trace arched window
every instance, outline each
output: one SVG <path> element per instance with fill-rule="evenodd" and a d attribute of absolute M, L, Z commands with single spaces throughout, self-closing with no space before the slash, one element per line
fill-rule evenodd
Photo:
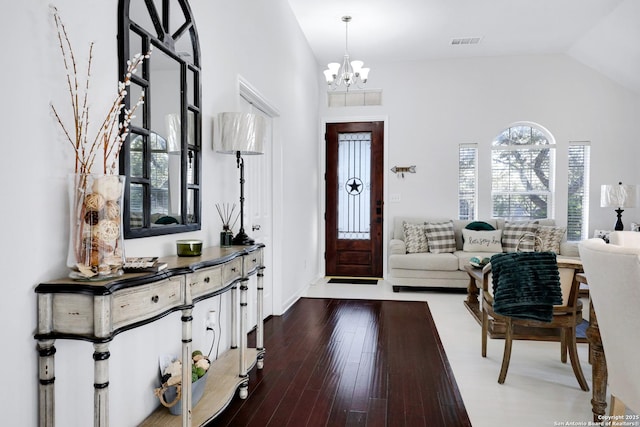
<path fill-rule="evenodd" d="M 132 238 L 199 230 L 201 226 L 201 116 L 200 53 L 197 31 L 188 0 L 120 0 L 118 40 L 120 69 L 121 75 L 127 67 L 127 61 L 135 55 L 152 51 L 149 59 L 132 75 L 126 109 L 144 94 L 144 103 L 136 112 L 136 118 L 131 121 L 129 138 L 123 146 L 120 158 L 120 170 L 127 178 L 123 223 L 126 238 Z"/>
<path fill-rule="evenodd" d="M 494 140 L 492 146 L 491 166 L 492 172 L 492 214 L 494 218 L 501 218 L 513 220 L 525 220 L 549 218 L 553 217 L 554 166 L 555 154 L 555 141 L 552 135 L 544 128 L 533 123 L 521 122 L 512 125 L 500 133 Z"/>

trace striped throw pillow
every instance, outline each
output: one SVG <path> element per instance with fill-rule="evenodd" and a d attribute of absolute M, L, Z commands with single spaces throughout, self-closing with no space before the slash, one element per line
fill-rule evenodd
<path fill-rule="evenodd" d="M 453 253 L 456 249 L 456 243 L 455 239 L 453 221 L 447 221 L 449 222 L 435 223 L 426 223 L 426 232 L 429 248 L 429 252 L 434 253 Z"/>

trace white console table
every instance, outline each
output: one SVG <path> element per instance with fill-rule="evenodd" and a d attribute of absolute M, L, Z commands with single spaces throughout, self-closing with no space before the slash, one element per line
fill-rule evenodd
<path fill-rule="evenodd" d="M 191 403 L 191 387 L 182 388 L 182 417 L 171 415 L 166 408 L 160 407 L 141 425 L 190 427 L 203 425 L 220 413 L 230 402 L 238 388 L 240 398 L 248 397 L 248 372 L 255 364 L 259 370 L 263 367 L 263 245 L 205 248 L 200 257 L 164 257 L 160 261 L 168 263 L 168 268 L 160 272 L 128 274 L 106 281 L 77 281 L 67 278 L 39 284 L 36 288 L 38 304 L 37 346 L 39 354 L 39 427 L 53 427 L 55 423 L 54 404 L 54 385 L 55 381 L 54 360 L 56 339 L 72 339 L 92 342 L 94 347 L 94 427 L 105 427 L 109 426 L 109 345 L 118 333 L 151 323 L 175 311 L 182 311 L 182 360 L 191 361 L 192 345 L 192 309 L 199 301 L 231 291 L 231 349 L 211 364 L 209 376 L 213 380 L 208 382 L 204 396 L 194 409 Z M 247 294 L 249 277 L 257 273 L 257 315 L 256 348 L 247 348 Z M 191 379 L 191 363 L 184 363 L 182 377 Z"/>

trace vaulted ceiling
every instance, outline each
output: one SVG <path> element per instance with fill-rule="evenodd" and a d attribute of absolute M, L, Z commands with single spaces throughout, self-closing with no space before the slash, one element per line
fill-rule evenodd
<path fill-rule="evenodd" d="M 391 61 L 429 60 L 461 57 L 548 54 L 564 53 L 607 76 L 622 85 L 640 94 L 640 0 L 379 0 L 288 0 L 319 64 L 341 61 L 345 48 L 345 24 L 340 20 L 343 15 L 353 16 L 349 28 L 349 51 L 351 58 L 363 60 L 366 65 Z M 478 44 L 452 44 L 453 39 L 479 38 Z"/>

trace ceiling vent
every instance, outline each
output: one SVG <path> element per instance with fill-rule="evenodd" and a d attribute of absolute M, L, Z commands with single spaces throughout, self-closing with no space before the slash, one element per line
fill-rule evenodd
<path fill-rule="evenodd" d="M 474 45 L 479 43 L 481 39 L 481 37 L 466 37 L 464 38 L 456 38 L 452 39 L 451 44 L 452 45 Z"/>

